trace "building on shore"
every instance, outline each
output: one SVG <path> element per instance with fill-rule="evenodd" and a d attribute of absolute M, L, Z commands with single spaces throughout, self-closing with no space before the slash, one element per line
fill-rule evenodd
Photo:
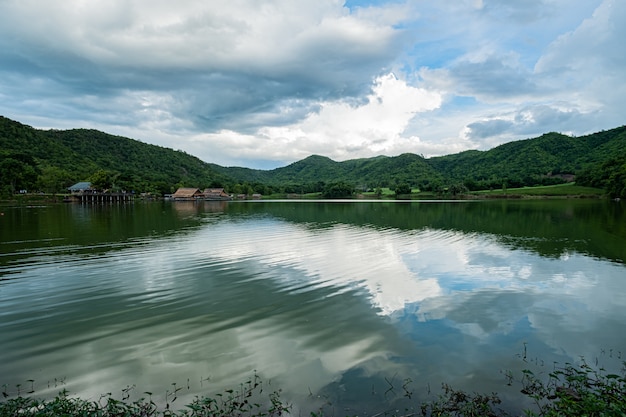
<path fill-rule="evenodd" d="M 172 195 L 171 199 L 178 201 L 185 201 L 201 199 L 205 196 L 200 189 L 196 188 L 178 188 L 176 192 Z"/>
<path fill-rule="evenodd" d="M 233 198 L 228 194 L 227 194 L 223 188 L 212 188 L 210 189 L 208 188 L 203 191 L 204 197 L 207 200 L 230 200 Z"/>
<path fill-rule="evenodd" d="M 93 189 L 91 182 L 84 182 L 79 182 L 67 188 L 71 194 L 63 200 L 67 202 L 76 202 L 86 204 L 114 203 L 129 202 L 133 201 L 133 193 L 121 192 L 100 191 Z"/>
<path fill-rule="evenodd" d="M 182 201 L 205 200 L 219 200 L 217 201 L 231 200 L 232 196 L 226 193 L 223 188 L 208 188 L 203 191 L 197 188 L 186 188 L 182 187 L 182 188 L 177 189 L 175 193 L 171 195 L 171 200 Z"/>

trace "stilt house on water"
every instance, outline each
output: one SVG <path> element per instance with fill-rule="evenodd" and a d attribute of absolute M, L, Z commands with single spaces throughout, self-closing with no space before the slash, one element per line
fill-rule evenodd
<path fill-rule="evenodd" d="M 133 200 L 133 194 L 124 192 L 110 192 L 106 190 L 103 192 L 93 189 L 91 183 L 86 181 L 77 183 L 67 188 L 72 194 L 64 199 L 64 201 L 69 202 L 92 203 L 112 203 L 129 202 Z"/>

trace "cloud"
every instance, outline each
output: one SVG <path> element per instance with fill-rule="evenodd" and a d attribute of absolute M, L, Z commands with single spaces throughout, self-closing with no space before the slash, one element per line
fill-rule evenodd
<path fill-rule="evenodd" d="M 470 140 L 479 141 L 485 140 L 484 145 L 493 146 L 504 141 L 512 135 L 529 136 L 542 132 L 547 133 L 546 126 L 552 126 L 553 130 L 566 134 L 572 134 L 576 131 L 584 130 L 589 117 L 576 109 L 571 108 L 567 103 L 562 103 L 561 107 L 556 103 L 550 106 L 546 105 L 532 105 L 504 114 L 495 115 L 467 125 L 465 133 Z"/>
<path fill-rule="evenodd" d="M 439 89 L 450 104 L 458 97 L 472 98 L 471 106 L 453 106 L 461 116 L 456 118 L 462 136 L 477 148 L 486 149 L 511 140 L 533 137 L 552 131 L 574 134 L 585 134 L 622 124 L 616 110 L 620 106 L 625 88 L 620 76 L 626 68 L 626 61 L 620 53 L 618 45 L 625 35 L 622 22 L 626 21 L 626 6 L 610 0 L 605 0 L 587 17 L 583 19 L 569 31 L 545 43 L 545 50 L 533 61 L 522 44 L 515 50 L 503 50 L 503 46 L 510 43 L 484 42 L 472 50 L 460 55 L 447 66 L 439 68 L 422 68 L 419 72 L 424 84 Z M 525 2 L 507 3 L 507 7 L 484 2 L 482 11 L 489 16 L 497 12 L 508 19 L 515 34 L 520 27 L 525 29 L 547 19 L 554 20 L 554 4 L 542 5 L 536 1 L 530 1 L 538 8 L 532 20 L 517 18 L 514 10 L 521 10 Z M 572 21 L 570 9 L 565 20 Z"/>
<path fill-rule="evenodd" d="M 486 56 L 479 52 L 475 52 L 458 60 L 448 68 L 435 70 L 423 69 L 420 74 L 427 82 L 435 85 L 451 94 L 462 96 L 470 96 L 482 101 L 489 102 L 510 101 L 519 100 L 538 93 L 538 87 L 534 82 L 530 72 L 517 62 L 517 57 L 513 54 L 508 54 L 504 56 L 497 56 L 490 54 Z"/>
<path fill-rule="evenodd" d="M 441 98 L 438 93 L 407 85 L 405 81 L 398 79 L 392 74 L 387 74 L 376 79 L 371 92 L 364 103 L 356 103 L 351 100 L 320 102 L 318 110 L 308 114 L 303 120 L 284 126 L 271 126 L 262 128 L 253 134 L 243 135 L 233 131 L 221 131 L 217 133 L 198 136 L 194 140 L 205 146 L 213 146 L 217 152 L 221 147 L 219 141 L 226 136 L 229 143 L 235 143 L 240 157 L 252 159 L 261 158 L 265 155 L 271 154 L 279 158 L 303 158 L 313 154 L 322 154 L 337 160 L 342 160 L 386 154 L 394 154 L 419 150 L 419 138 L 402 136 L 410 121 L 417 113 L 431 111 L 441 105 Z M 235 155 L 224 155 L 228 159 Z"/>
<path fill-rule="evenodd" d="M 317 152 L 335 159 L 412 152 L 433 156 L 480 148 L 555 131 L 583 134 L 623 124 L 626 59 L 620 52 L 626 29 L 626 6 L 617 0 L 596 0 L 574 4 L 561 0 L 517 0 L 504 3 L 491 0 L 465 0 L 457 2 L 412 1 L 326 0 L 305 3 L 275 0 L 259 3 L 251 0 L 217 1 L 186 0 L 178 2 L 138 0 L 41 2 L 7 0 L 0 3 L 0 114 L 42 128 L 90 127 L 189 152 L 209 162 L 255 167 L 280 166 Z"/>
<path fill-rule="evenodd" d="M 107 90 L 110 95 L 124 95 L 127 90 L 152 90 L 172 97 L 175 105 L 167 110 L 174 115 L 191 116 L 196 124 L 209 128 L 220 128 L 234 117 L 244 118 L 246 114 L 278 107 L 283 100 L 290 102 L 295 98 L 315 100 L 357 95 L 369 88 L 372 77 L 394 54 L 398 47 L 394 42 L 398 33 L 387 24 L 378 24 L 374 19 L 353 17 L 337 1 L 321 1 L 305 5 L 284 1 L 258 3 L 250 1 L 216 2 L 188 1 L 181 3 L 134 1 L 121 2 L 94 1 L 87 4 L 67 1 L 61 4 L 32 2 L 8 2 L 3 8 L 3 31 L 13 35 L 5 45 L 4 60 L 13 61 L 13 71 L 27 70 L 58 82 L 70 93 Z"/>
<path fill-rule="evenodd" d="M 622 2 L 611 0 L 605 0 L 594 12 L 592 16 L 586 19 L 574 30 L 560 36 L 551 44 L 546 53 L 537 63 L 536 70 L 540 73 L 563 75 L 563 71 L 567 77 L 576 76 L 576 71 L 584 71 L 577 76 L 583 77 L 587 75 L 589 70 L 596 69 L 605 74 L 604 68 L 609 70 L 609 75 L 613 75 L 626 66 L 626 57 L 620 52 L 621 41 L 626 35 L 626 28 L 622 25 L 626 17 L 626 6 Z"/>
<path fill-rule="evenodd" d="M 553 2 L 542 0 L 520 0 L 501 2 L 490 0 L 483 0 L 478 2 L 483 10 L 487 13 L 499 18 L 503 18 L 507 20 L 522 23 L 532 22 L 540 19 L 554 10 Z"/>
<path fill-rule="evenodd" d="M 606 0 L 574 30 L 560 36 L 551 44 L 546 52 L 536 64 L 535 71 L 540 76 L 552 80 L 560 86 L 564 98 L 589 112 L 596 112 L 596 122 L 588 125 L 602 124 L 608 127 L 623 123 L 623 118 L 618 115 L 623 104 L 626 91 L 623 75 L 626 70 L 626 58 L 622 52 L 623 40 L 626 36 L 626 4 L 618 1 Z"/>

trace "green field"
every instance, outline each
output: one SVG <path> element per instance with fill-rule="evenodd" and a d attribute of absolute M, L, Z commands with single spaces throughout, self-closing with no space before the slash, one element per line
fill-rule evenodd
<path fill-rule="evenodd" d="M 513 195 L 544 196 L 600 196 L 606 193 L 601 189 L 576 185 L 575 183 L 568 183 L 563 184 L 544 186 L 515 188 L 479 191 L 472 193 L 478 195 L 496 195 L 500 194 Z"/>
<path fill-rule="evenodd" d="M 488 197 L 488 196 L 505 198 L 507 196 L 524 197 L 522 196 L 537 197 L 565 197 L 569 196 L 584 197 L 599 197 L 605 194 L 605 191 L 601 189 L 590 187 L 579 186 L 574 183 L 568 183 L 555 185 L 529 187 L 488 190 L 469 192 L 464 195 L 459 195 L 458 198 L 467 198 L 467 196 Z M 440 195 L 433 192 L 420 192 L 419 189 L 413 189 L 409 198 L 417 199 L 432 198 L 443 198 L 450 197 L 445 194 Z M 382 193 L 381 198 L 395 198 L 394 190 L 387 188 L 382 188 Z M 376 198 L 374 191 L 362 194 L 367 198 Z"/>

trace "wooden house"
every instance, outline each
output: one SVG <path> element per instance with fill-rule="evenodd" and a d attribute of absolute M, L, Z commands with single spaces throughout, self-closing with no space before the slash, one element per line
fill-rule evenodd
<path fill-rule="evenodd" d="M 208 188 L 204 190 L 203 194 L 205 199 L 210 200 L 230 200 L 231 196 L 225 192 L 223 188 L 214 188 L 210 189 Z"/>
<path fill-rule="evenodd" d="M 172 195 L 172 199 L 182 201 L 187 200 L 191 200 L 202 199 L 204 196 L 202 192 L 197 188 L 180 188 Z"/>

